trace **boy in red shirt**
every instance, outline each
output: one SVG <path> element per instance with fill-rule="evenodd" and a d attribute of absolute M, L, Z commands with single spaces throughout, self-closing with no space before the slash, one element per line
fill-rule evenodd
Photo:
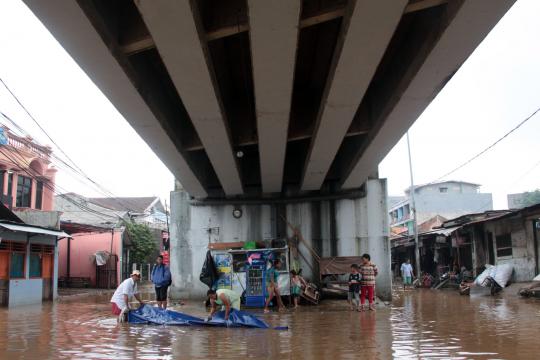
<path fill-rule="evenodd" d="M 374 303 L 375 277 L 377 276 L 378 272 L 376 265 L 371 263 L 369 254 L 362 254 L 362 263 L 360 266 L 359 272 L 361 275 L 361 297 L 361 311 L 363 311 L 365 301 L 367 295 L 368 298 L 369 306 L 369 310 L 373 311 L 375 310 Z"/>

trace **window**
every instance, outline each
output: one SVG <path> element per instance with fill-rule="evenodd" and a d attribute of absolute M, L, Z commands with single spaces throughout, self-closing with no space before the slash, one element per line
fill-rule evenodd
<path fill-rule="evenodd" d="M 439 189 L 440 193 L 446 193 L 448 192 L 448 188 L 446 187 L 440 187 Z"/>
<path fill-rule="evenodd" d="M 511 235 L 509 234 L 503 234 L 505 235 L 496 236 L 496 249 L 497 257 L 503 257 L 512 256 L 512 244 Z"/>
<path fill-rule="evenodd" d="M 40 182 L 37 182 L 36 192 L 35 209 L 41 210 L 42 209 L 43 191 L 43 182 L 39 181 Z"/>
<path fill-rule="evenodd" d="M 12 254 L 11 252 L 10 267 L 10 278 L 23 278 L 25 277 L 24 270 L 25 254 L 23 253 L 13 252 Z"/>
<path fill-rule="evenodd" d="M 33 251 L 30 255 L 29 277 L 38 278 L 42 276 L 42 253 L 35 253 Z"/>
<path fill-rule="evenodd" d="M 6 171 L 4 170 L 0 170 L 0 193 L 4 194 L 3 193 L 4 183 L 4 175 Z"/>
<path fill-rule="evenodd" d="M 31 193 L 32 179 L 28 177 L 22 176 L 18 176 L 17 189 L 16 207 L 31 207 Z"/>
<path fill-rule="evenodd" d="M 6 265 L 4 267 L 0 266 L 0 278 L 25 278 L 25 270 L 26 244 L 23 242 L 1 241 L 0 244 L 0 258 L 1 262 Z"/>
<path fill-rule="evenodd" d="M 8 196 L 12 196 L 12 192 L 13 184 L 12 186 L 13 180 L 13 173 L 10 173 L 8 176 L 8 185 L 7 194 Z"/>

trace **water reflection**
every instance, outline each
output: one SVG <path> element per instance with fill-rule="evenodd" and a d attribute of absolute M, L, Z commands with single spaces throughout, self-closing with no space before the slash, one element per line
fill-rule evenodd
<path fill-rule="evenodd" d="M 540 302 L 533 299 L 526 300 L 515 297 L 492 298 L 484 296 L 462 297 L 454 292 L 418 291 L 397 292 L 392 307 L 372 312 L 350 312 L 344 301 L 329 301 L 318 307 L 308 306 L 282 314 L 259 315 L 274 326 L 289 326 L 289 331 L 198 328 L 118 325 L 109 314 L 110 309 L 107 297 L 96 297 L 45 304 L 41 306 L 0 309 L 0 359 L 163 359 L 192 358 L 196 359 L 219 358 L 280 358 L 345 359 L 432 358 L 477 359 L 506 358 L 535 359 L 540 350 L 540 343 L 537 339 L 536 332 L 540 323 Z M 182 311 L 203 316 L 204 311 L 199 302 L 182 307 Z"/>

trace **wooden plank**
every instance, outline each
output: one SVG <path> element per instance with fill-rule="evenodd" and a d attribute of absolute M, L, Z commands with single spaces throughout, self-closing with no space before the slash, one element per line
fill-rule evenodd
<path fill-rule="evenodd" d="M 247 24 L 239 24 L 237 25 L 224 27 L 208 32 L 207 31 L 206 38 L 207 41 L 211 41 L 215 40 L 229 36 L 235 35 L 240 33 L 249 31 L 249 25 Z"/>
<path fill-rule="evenodd" d="M 211 250 L 225 250 L 241 248 L 246 244 L 243 242 L 224 242 L 222 243 L 212 243 L 208 244 L 208 249 Z"/>

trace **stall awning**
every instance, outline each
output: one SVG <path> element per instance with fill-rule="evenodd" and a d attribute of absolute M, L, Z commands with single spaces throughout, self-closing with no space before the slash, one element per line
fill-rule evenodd
<path fill-rule="evenodd" d="M 439 235 L 448 236 L 455 231 L 460 228 L 462 227 L 460 226 L 454 226 L 456 227 L 444 228 L 440 228 L 434 229 L 430 231 L 420 234 L 421 235 L 425 235 L 434 234 Z"/>
<path fill-rule="evenodd" d="M 25 224 L 16 224 L 0 222 L 0 227 L 4 228 L 8 230 L 19 232 L 23 232 L 37 234 L 49 235 L 59 237 L 72 237 L 63 231 L 54 230 L 38 227 L 32 226 Z"/>

